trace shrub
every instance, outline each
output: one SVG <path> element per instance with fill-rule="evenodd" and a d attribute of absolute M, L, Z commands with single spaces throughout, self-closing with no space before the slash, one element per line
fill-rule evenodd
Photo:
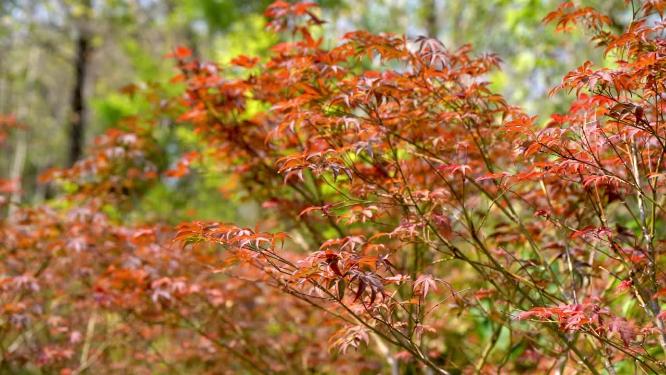
<path fill-rule="evenodd" d="M 563 30 L 580 23 L 614 61 L 610 68 L 594 68 L 589 61 L 567 75 L 558 89 L 576 95 L 568 113 L 554 115 L 544 126 L 491 91 L 484 77 L 500 63 L 494 55 L 474 56 L 468 46 L 453 50 L 433 39 L 353 32 L 329 49 L 312 30 L 322 23 L 311 4 L 276 2 L 265 11 L 273 30 L 291 35 L 290 41 L 277 44 L 266 61 L 240 55 L 227 66 L 197 61 L 185 47 L 173 52 L 181 73 L 173 80 L 186 85 L 178 125 L 193 129 L 203 139 L 200 151 L 186 155 L 174 170 L 159 169 L 150 128 L 108 133 L 102 149 L 70 170 L 51 174 L 74 182 L 80 188 L 68 200 L 72 207 L 59 210 L 28 209 L 2 223 L 3 292 L 5 317 L 2 342 L 5 367 L 28 361 L 48 368 L 151 369 L 149 360 L 160 359 L 163 370 L 194 368 L 224 372 L 334 372 L 423 371 L 428 373 L 585 371 L 590 373 L 663 372 L 666 341 L 661 303 L 666 293 L 663 265 L 664 229 L 664 75 L 666 71 L 665 1 L 645 1 L 633 10 L 631 24 L 619 34 L 609 18 L 590 8 L 578 8 L 567 2 L 545 18 Z M 184 222 L 174 231 L 162 225 L 134 227 L 109 218 L 103 207 L 166 176 L 181 177 L 201 152 L 211 158 L 246 195 L 262 204 L 262 220 L 253 228 L 218 222 Z M 141 353 L 121 349 L 122 344 L 149 348 Z M 92 353 L 94 337 L 105 337 Z"/>

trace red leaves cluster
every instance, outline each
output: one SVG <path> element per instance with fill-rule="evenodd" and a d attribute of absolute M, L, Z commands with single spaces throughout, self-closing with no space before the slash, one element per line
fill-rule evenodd
<path fill-rule="evenodd" d="M 43 173 L 40 178 L 42 182 L 65 181 L 74 184 L 74 189 L 71 193 L 84 197 L 107 197 L 104 199 L 126 200 L 132 192 L 139 191 L 149 183 L 156 180 L 159 174 L 157 161 L 161 152 L 156 146 L 155 140 L 144 130 L 137 128 L 133 131 L 122 130 L 114 128 L 96 139 L 94 151 L 89 157 L 78 162 L 70 169 L 53 169 Z"/>
<path fill-rule="evenodd" d="M 597 10 L 591 7 L 576 7 L 572 1 L 565 1 L 560 4 L 556 10 L 549 13 L 543 20 L 546 23 L 556 22 L 556 31 L 571 31 L 574 25 L 580 23 L 591 29 L 598 30 L 604 27 L 612 24 L 610 17 L 597 11 Z"/>
<path fill-rule="evenodd" d="M 580 331 L 584 332 L 589 331 L 597 335 L 606 336 L 607 333 L 610 336 L 616 335 L 620 338 L 625 346 L 629 346 L 636 338 L 640 333 L 633 324 L 624 319 L 610 315 L 609 310 L 594 303 L 583 303 L 585 304 L 565 305 L 554 307 L 537 307 L 527 311 L 519 313 L 517 317 L 522 320 L 533 319 L 546 322 L 553 322 L 558 324 L 560 329 L 564 331 Z"/>

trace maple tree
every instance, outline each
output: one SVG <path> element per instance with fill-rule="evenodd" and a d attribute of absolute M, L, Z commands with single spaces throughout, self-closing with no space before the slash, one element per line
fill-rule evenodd
<path fill-rule="evenodd" d="M 663 0 L 630 2 L 632 20 L 625 31 L 594 9 L 566 2 L 544 19 L 564 31 L 581 24 L 613 62 L 606 68 L 586 63 L 569 73 L 554 91 L 565 90 L 576 97 L 566 113 L 553 115 L 544 126 L 492 90 L 485 77 L 501 63 L 495 55 L 475 55 L 469 45 L 453 50 L 430 38 L 410 40 L 402 36 L 355 31 L 328 49 L 314 31 L 321 23 L 314 4 L 277 1 L 266 10 L 270 29 L 289 38 L 273 47 L 267 60 L 240 55 L 227 66 L 198 60 L 183 46 L 170 53 L 181 71 L 171 82 L 184 85 L 184 95 L 168 103 L 154 95 L 155 113 L 177 118 L 178 126 L 193 130 L 201 140 L 201 148 L 167 164 L 155 136 L 156 117 L 130 118 L 98 139 L 95 151 L 69 169 L 49 171 L 43 179 L 67 184 L 60 204 L 21 209 L 0 223 L 2 319 L 0 342 L 4 369 L 30 365 L 67 374 L 89 370 L 176 371 L 191 366 L 202 371 L 230 373 L 375 372 L 478 373 L 577 371 L 593 373 L 664 372 L 666 276 L 663 272 L 666 131 L 664 127 L 666 48 Z M 172 228 L 165 224 L 126 222 L 109 207 L 125 213 L 148 186 L 183 177 L 204 157 L 219 167 L 236 189 L 262 205 L 262 219 L 252 228 L 221 222 L 191 221 Z"/>

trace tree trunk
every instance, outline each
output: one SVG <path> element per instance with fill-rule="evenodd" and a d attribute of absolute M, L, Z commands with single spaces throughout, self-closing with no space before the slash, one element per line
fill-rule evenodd
<path fill-rule="evenodd" d="M 90 38 L 87 32 L 82 28 L 80 28 L 76 43 L 76 52 L 74 64 L 75 66 L 75 81 L 72 94 L 71 105 L 71 114 L 69 133 L 69 152 L 68 165 L 71 166 L 82 156 L 85 137 L 85 130 L 86 126 L 85 119 L 85 115 L 86 107 L 84 94 L 90 49 Z"/>
<path fill-rule="evenodd" d="M 22 179 L 26 160 L 28 144 L 26 130 L 20 130 L 18 135 L 17 133 L 16 147 L 10 172 L 10 181 L 15 181 L 17 190 L 11 193 L 9 201 L 8 217 L 12 218 L 21 203 L 21 199 L 23 187 Z"/>
<path fill-rule="evenodd" d="M 425 25 L 427 36 L 433 38 L 437 38 L 439 30 L 438 31 L 437 14 L 437 5 L 436 0 L 424 0 L 423 4 L 425 13 Z"/>
<path fill-rule="evenodd" d="M 8 217 L 12 218 L 21 203 L 22 197 L 24 193 L 23 177 L 25 165 L 27 160 L 27 153 L 29 145 L 29 128 L 25 129 L 17 129 L 16 134 L 16 144 L 9 174 L 9 180 L 16 183 L 17 190 L 10 195 L 8 213 Z M 16 112 L 17 120 L 22 124 L 28 124 L 30 120 L 30 109 L 35 100 L 35 83 L 38 72 L 37 64 L 39 60 L 40 54 L 39 49 L 33 48 L 28 55 L 28 60 L 26 65 L 25 78 L 27 91 L 23 100 L 18 103 Z"/>

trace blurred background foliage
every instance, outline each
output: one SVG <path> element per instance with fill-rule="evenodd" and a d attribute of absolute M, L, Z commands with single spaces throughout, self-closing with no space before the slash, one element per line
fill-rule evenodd
<path fill-rule="evenodd" d="M 52 187 L 38 184 L 39 174 L 51 167 L 61 167 L 73 163 L 79 156 L 71 147 L 79 141 L 84 151 L 94 147 L 93 138 L 127 117 L 157 122 L 154 133 L 164 152 L 164 165 L 172 165 L 185 152 L 198 146 L 196 135 L 181 128 L 174 130 L 170 123 L 175 117 L 154 108 L 177 97 L 183 88 L 170 80 L 174 73 L 173 60 L 163 57 L 179 45 L 189 46 L 200 59 L 225 63 L 238 54 L 265 56 L 277 37 L 264 29 L 263 9 L 271 2 L 267 0 L 2 0 L 0 6 L 0 113 L 14 115 L 27 129 L 16 134 L 0 152 L 0 172 L 3 177 L 19 181 L 23 190 L 14 203 L 35 203 L 50 198 Z M 602 57 L 580 33 L 556 34 L 553 27 L 544 25 L 541 19 L 558 5 L 559 0 L 320 0 L 321 18 L 328 20 L 320 34 L 328 44 L 346 32 L 357 29 L 405 34 L 409 37 L 436 36 L 450 49 L 471 43 L 478 53 L 496 53 L 504 60 L 503 69 L 487 77 L 510 103 L 521 106 L 544 121 L 566 104 L 564 97 L 548 97 L 547 91 L 558 83 L 565 72 L 587 60 L 603 64 Z M 262 210 L 243 196 L 229 196 L 235 181 L 225 181 L 224 172 L 204 158 L 197 162 L 196 173 L 158 185 L 136 200 L 131 215 L 140 220 L 164 220 L 172 222 L 195 218 L 213 218 L 245 223 L 253 223 Z M 621 12 L 622 0 L 592 0 L 584 2 L 610 14 L 621 24 L 628 22 L 630 15 Z M 77 127 L 84 129 L 78 141 L 71 130 Z"/>

